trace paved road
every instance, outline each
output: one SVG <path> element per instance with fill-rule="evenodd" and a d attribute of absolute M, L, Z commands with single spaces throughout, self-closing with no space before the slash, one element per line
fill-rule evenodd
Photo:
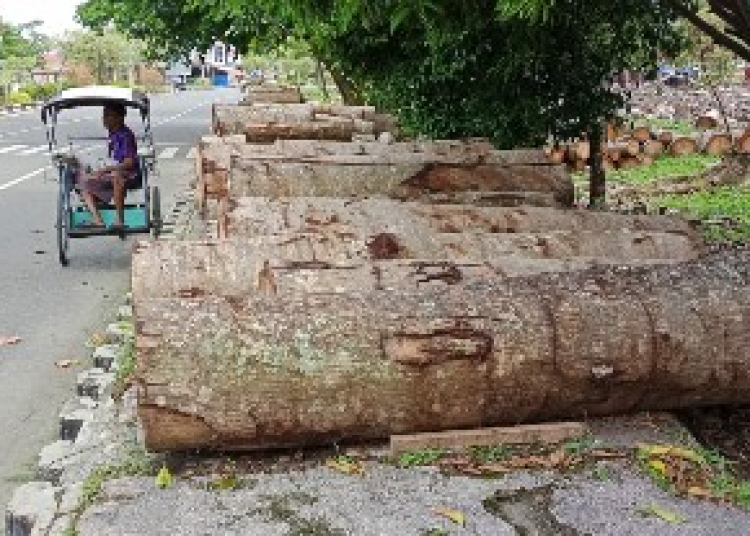
<path fill-rule="evenodd" d="M 20 336 L 23 342 L 15 346 L 0 347 L 0 505 L 6 504 L 17 481 L 33 475 L 37 452 L 45 444 L 57 438 L 57 411 L 63 401 L 71 396 L 76 372 L 58 370 L 53 363 L 61 359 L 88 359 L 82 346 L 89 335 L 103 327 L 127 289 L 131 240 L 122 243 L 116 236 L 71 241 L 70 266 L 64 269 L 58 265 L 54 227 L 56 191 L 55 175 L 46 152 L 44 128 L 36 111 L 0 117 L 0 336 Z M 169 173 L 170 163 L 192 157 L 190 150 L 199 136 L 209 131 L 211 102 L 236 102 L 239 95 L 234 89 L 153 96 L 152 121 L 157 150 L 158 183 L 162 189 L 164 209 L 168 209 L 180 179 Z M 104 134 L 99 109 L 78 109 L 61 115 L 60 138 Z M 126 120 L 132 127 L 140 126 L 140 120 L 132 110 Z M 84 148 L 96 144 L 98 148 L 103 142 L 79 142 Z"/>

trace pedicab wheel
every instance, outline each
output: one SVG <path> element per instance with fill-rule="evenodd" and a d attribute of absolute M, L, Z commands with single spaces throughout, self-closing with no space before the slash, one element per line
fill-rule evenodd
<path fill-rule="evenodd" d="M 158 239 L 161 232 L 162 220 L 160 192 L 158 186 L 151 187 L 150 205 L 151 213 L 150 218 L 151 234 L 154 239 Z"/>
<path fill-rule="evenodd" d="M 57 222 L 57 241 L 58 245 L 59 261 L 62 266 L 68 266 L 69 233 L 70 210 L 66 194 L 63 191 L 63 187 L 61 189 L 58 201 Z"/>

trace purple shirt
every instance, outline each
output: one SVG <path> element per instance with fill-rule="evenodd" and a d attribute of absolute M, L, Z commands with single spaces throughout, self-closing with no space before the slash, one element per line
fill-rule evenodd
<path fill-rule="evenodd" d="M 122 126 L 121 128 L 109 134 L 109 156 L 120 164 L 127 158 L 132 158 L 134 163 L 132 168 L 130 174 L 134 175 L 139 173 L 139 165 L 137 155 L 137 147 L 136 138 L 132 130 L 126 126 Z"/>

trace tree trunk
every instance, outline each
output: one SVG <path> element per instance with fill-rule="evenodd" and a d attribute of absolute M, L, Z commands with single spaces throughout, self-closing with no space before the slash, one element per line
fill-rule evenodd
<path fill-rule="evenodd" d="M 352 106 L 360 106 L 365 104 L 365 100 L 359 88 L 357 88 L 353 81 L 349 78 L 339 69 L 333 66 L 328 65 L 329 70 L 342 98 L 344 104 Z"/>
<path fill-rule="evenodd" d="M 589 207 L 594 208 L 603 206 L 606 200 L 606 175 L 603 164 L 602 144 L 603 136 L 601 125 L 596 125 L 591 128 L 589 137 L 591 149 L 590 186 Z"/>
<path fill-rule="evenodd" d="M 391 434 L 487 426 L 648 410 L 668 410 L 687 406 L 750 403 L 750 250 L 715 253 L 698 261 L 663 267 L 617 268 L 513 279 L 499 274 L 490 264 L 474 263 L 384 261 L 375 263 L 277 262 L 268 257 L 258 264 L 253 277 L 236 277 L 248 264 L 232 243 L 210 247 L 219 262 L 211 266 L 191 256 L 189 244 L 140 244 L 136 247 L 133 280 L 140 411 L 148 449 L 163 450 L 202 448 L 245 449 L 332 443 L 347 439 L 383 438 Z M 194 284 L 175 294 L 172 287 L 143 284 L 151 278 L 170 279 L 172 270 L 193 272 Z M 220 277 L 216 268 L 236 278 Z"/>

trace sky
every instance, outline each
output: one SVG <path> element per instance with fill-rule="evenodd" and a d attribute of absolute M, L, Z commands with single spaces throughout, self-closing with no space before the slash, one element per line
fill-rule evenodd
<path fill-rule="evenodd" d="M 62 35 L 65 31 L 80 28 L 74 21 L 75 8 L 84 0 L 0 0 L 0 17 L 3 21 L 15 24 L 25 23 L 35 20 L 43 21 L 40 31 L 51 36 Z"/>

